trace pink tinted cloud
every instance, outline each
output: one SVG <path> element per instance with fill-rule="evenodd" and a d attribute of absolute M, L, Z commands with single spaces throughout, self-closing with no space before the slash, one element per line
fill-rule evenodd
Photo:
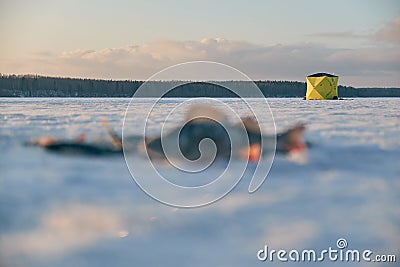
<path fill-rule="evenodd" d="M 37 55 L 33 59 L 29 59 L 20 64 L 13 62 L 8 65 L 3 63 L 2 69 L 10 73 L 36 73 L 48 75 L 111 79 L 138 79 L 143 80 L 166 67 L 187 61 L 202 60 L 216 61 L 230 65 L 242 71 L 253 79 L 292 80 L 304 81 L 306 74 L 322 71 L 335 73 L 341 76 L 341 81 L 348 85 L 363 86 L 379 85 L 384 86 L 400 86 L 399 76 L 400 72 L 400 50 L 398 46 L 387 47 L 383 45 L 366 48 L 348 49 L 330 48 L 320 44 L 307 43 L 266 46 L 242 41 L 219 38 L 206 38 L 198 41 L 182 41 L 160 40 L 138 45 L 130 45 L 114 48 L 108 48 L 97 50 L 82 50 L 66 51 L 59 54 Z"/>
<path fill-rule="evenodd" d="M 400 44 L 400 16 L 397 16 L 397 17 L 387 24 L 384 27 L 377 31 L 374 37 L 378 40 L 380 41 L 392 43 L 396 44 Z"/>

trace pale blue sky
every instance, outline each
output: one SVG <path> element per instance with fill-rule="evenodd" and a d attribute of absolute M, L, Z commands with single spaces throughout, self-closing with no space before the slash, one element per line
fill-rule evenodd
<path fill-rule="evenodd" d="M 393 49 L 397 44 L 389 44 L 377 43 L 373 35 L 400 15 L 400 0 L 374 0 L 298 1 L 294 0 L 260 1 L 213 1 L 209 0 L 195 1 L 84 1 L 75 0 L 67 1 L 49 0 L 27 1 L 13 0 L 0 0 L 0 31 L 2 38 L 0 45 L 0 73 L 18 73 L 25 72 L 55 75 L 78 75 L 78 72 L 71 71 L 71 62 L 63 73 L 61 63 L 55 59 L 51 61 L 48 57 L 78 50 L 91 50 L 98 51 L 129 46 L 142 46 L 166 40 L 177 42 L 199 41 L 205 38 L 223 38 L 230 41 L 247 43 L 264 48 L 274 47 L 278 44 L 291 47 L 308 44 L 321 46 L 327 49 L 363 49 L 370 48 Z M 136 77 L 134 70 L 128 78 L 143 78 L 162 67 L 166 67 L 167 63 L 158 65 L 148 66 L 148 72 L 138 71 Z M 87 76 L 103 78 L 103 72 L 87 72 Z M 151 54 L 154 59 L 154 52 L 163 54 L 162 46 L 154 45 L 160 51 L 145 52 Z M 282 73 L 281 78 L 298 79 L 296 75 L 292 77 L 287 73 Z M 393 71 L 399 73 L 398 64 L 394 63 Z M 108 78 L 124 78 L 110 74 Z M 56 64 L 57 68 L 49 69 L 51 64 Z M 135 57 L 135 65 L 142 63 Z M 400 83 L 398 79 L 390 84 Z M 209 54 L 206 59 L 214 59 Z M 254 74 L 255 78 L 264 78 Z M 196 59 L 196 54 L 189 58 Z M 240 62 L 236 67 L 243 67 Z M 48 67 L 40 66 L 41 62 Z M 179 63 L 174 60 L 169 63 Z M 84 71 L 80 76 L 86 76 Z M 145 61 L 146 66 L 151 63 Z"/>

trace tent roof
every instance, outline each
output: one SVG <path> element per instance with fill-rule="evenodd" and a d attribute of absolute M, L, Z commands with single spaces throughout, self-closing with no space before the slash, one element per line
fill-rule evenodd
<path fill-rule="evenodd" d="M 326 73 L 316 73 L 306 76 L 309 77 L 321 77 L 325 76 L 330 77 L 339 77 L 337 76 L 332 74 Z"/>

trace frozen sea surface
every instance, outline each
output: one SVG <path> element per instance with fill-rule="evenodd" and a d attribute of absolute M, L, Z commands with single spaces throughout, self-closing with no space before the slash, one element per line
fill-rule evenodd
<path fill-rule="evenodd" d="M 347 239 L 347 249 L 371 250 L 374 254 L 395 254 L 399 262 L 400 237 L 400 98 L 379 98 L 338 101 L 305 101 L 298 99 L 269 99 L 278 132 L 300 121 L 307 123 L 306 140 L 312 143 L 310 150 L 299 159 L 277 156 L 266 181 L 255 194 L 247 194 L 248 179 L 244 178 L 230 194 L 214 204 L 194 209 L 178 209 L 161 204 L 143 193 L 132 179 L 122 157 L 95 158 L 52 154 L 35 147 L 24 147 L 23 142 L 31 138 L 46 135 L 71 138 L 85 131 L 91 139 L 107 137 L 98 119 L 106 118 L 114 129 L 121 129 L 123 118 L 129 99 L 37 99 L 1 98 L 0 106 L 0 266 L 244 266 L 286 265 L 278 260 L 262 262 L 257 259 L 257 252 L 266 245 L 272 250 L 313 249 L 317 252 L 330 248 L 337 249 L 336 242 L 339 238 Z M 314 266 L 366 266 L 365 262 L 335 262 L 325 259 Z M 158 111 L 161 119 L 171 107 L 179 103 L 179 99 L 166 99 Z M 372 266 L 397 266 L 396 263 L 368 263 Z M 237 99 L 223 99 L 230 104 L 240 106 Z M 305 262 L 290 262 L 294 266 L 310 265 Z M 263 105 L 261 100 L 253 100 L 255 105 Z M 137 105 L 138 119 L 143 118 Z M 149 104 L 145 98 L 142 105 Z"/>

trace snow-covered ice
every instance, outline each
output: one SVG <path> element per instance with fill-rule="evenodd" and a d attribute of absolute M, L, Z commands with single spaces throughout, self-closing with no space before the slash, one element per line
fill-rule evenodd
<path fill-rule="evenodd" d="M 46 135 L 70 138 L 87 131 L 89 138 L 108 138 L 98 120 L 105 117 L 114 129 L 121 129 L 124 113 L 130 99 L 102 99 L 2 98 L 0 102 L 0 266 L 244 266 L 265 266 L 272 263 L 258 261 L 256 253 L 266 245 L 274 249 L 310 249 L 321 250 L 336 246 L 337 239 L 346 238 L 349 249 L 369 249 L 375 254 L 396 254 L 399 261 L 400 235 L 400 98 L 359 98 L 341 101 L 305 101 L 298 99 L 269 99 L 278 132 L 300 121 L 307 123 L 305 139 L 313 145 L 306 154 L 292 158 L 277 155 L 267 179 L 258 191 L 253 194 L 247 192 L 249 180 L 246 176 L 231 193 L 216 203 L 197 209 L 181 209 L 164 205 L 147 196 L 133 181 L 122 156 L 99 158 L 59 155 L 46 152 L 36 147 L 23 147 L 23 142 L 31 138 Z M 159 120 L 165 115 L 166 110 L 181 100 L 167 98 L 159 110 Z M 346 263 L 327 261 L 314 264 L 320 266 L 341 266 Z M 240 106 L 237 99 L 223 99 L 227 103 Z M 365 262 L 351 263 L 352 266 L 364 266 Z M 292 266 L 304 266 L 305 262 L 296 262 Z M 393 266 L 383 262 L 380 266 Z M 138 107 L 138 119 L 142 118 Z M 285 264 L 274 261 L 273 265 Z M 253 99 L 255 107 L 259 100 Z"/>

